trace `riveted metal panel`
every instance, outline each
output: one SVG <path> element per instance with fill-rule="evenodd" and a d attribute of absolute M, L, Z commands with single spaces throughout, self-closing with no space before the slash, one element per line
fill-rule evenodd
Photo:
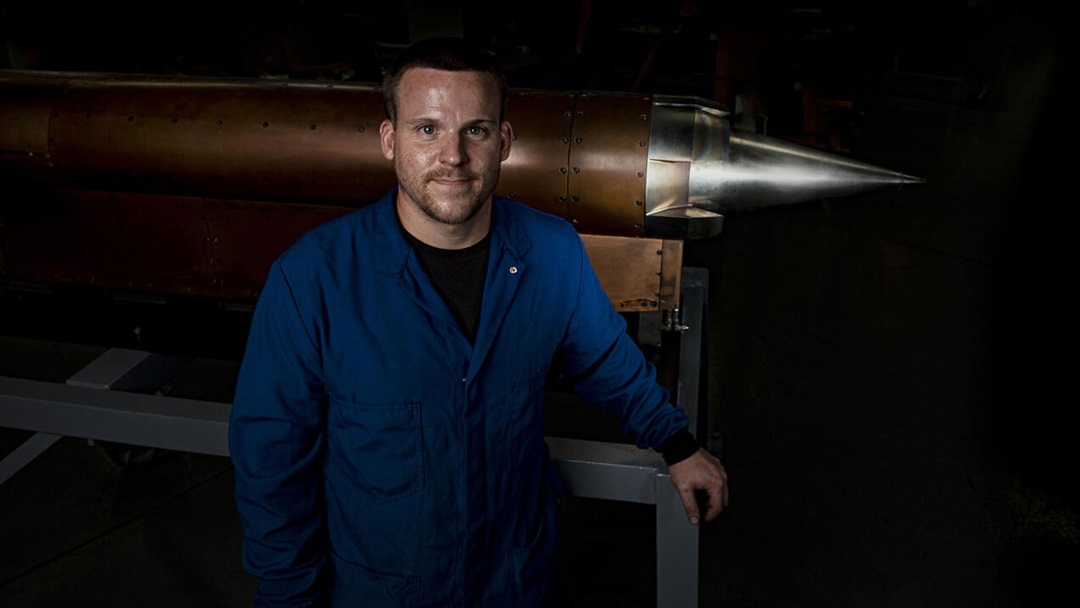
<path fill-rule="evenodd" d="M 660 311 L 662 270 L 664 263 L 664 241 L 659 239 L 590 235 L 582 235 L 584 246 L 602 287 L 618 312 Z"/>
<path fill-rule="evenodd" d="M 19 210 L 19 231 L 5 234 L 5 252 L 8 257 L 8 273 L 14 278 L 176 293 L 206 293 L 212 277 L 202 199 L 198 198 L 136 193 L 65 190 L 58 191 L 55 198 L 45 204 Z"/>
<path fill-rule="evenodd" d="M 100 267 L 108 270 L 108 274 L 116 277 L 109 282 L 131 288 L 173 292 L 196 292 L 201 285 L 205 285 L 212 272 L 208 246 L 204 203 L 200 198 L 194 197 L 118 192 L 112 193 L 115 227 L 115 234 L 83 234 L 83 240 L 88 246 L 103 249 L 111 249 L 112 259 Z"/>
<path fill-rule="evenodd" d="M 377 129 L 383 117 L 381 98 L 371 87 L 223 81 L 217 82 L 125 77 L 117 81 L 104 79 L 79 81 L 55 107 L 52 130 L 54 163 L 61 178 L 72 184 L 131 191 L 137 190 L 276 200 L 316 200 L 355 207 L 380 197 L 394 182 L 392 164 L 381 156 Z"/>
<path fill-rule="evenodd" d="M 86 278 L 86 272 L 94 259 L 82 251 L 79 235 L 81 229 L 94 230 L 106 223 L 103 215 L 111 215 L 107 197 L 100 195 L 91 200 L 77 200 L 65 199 L 51 191 L 33 199 L 33 204 L 0 205 L 0 211 L 4 212 L 3 221 L 0 225 L 0 248 L 3 252 L 4 273 L 14 279 L 68 283 L 78 282 Z"/>
<path fill-rule="evenodd" d="M 39 179 L 45 177 L 50 168 L 48 133 L 53 99 L 62 91 L 62 82 L 52 78 L 13 78 L 11 74 L 0 73 L 0 175 L 10 193 L 11 180 Z"/>
<path fill-rule="evenodd" d="M 664 239 L 662 243 L 662 264 L 660 276 L 660 308 L 667 310 L 679 308 L 681 304 L 681 295 L 684 243 L 680 240 Z"/>
<path fill-rule="evenodd" d="M 649 121 L 652 107 L 651 97 L 637 94 L 581 94 L 575 107 L 569 173 L 570 217 L 580 232 L 638 236 L 644 236 L 645 201 L 648 160 Z"/>
<path fill-rule="evenodd" d="M 511 125 L 514 135 L 509 158 L 503 163 L 500 179 L 495 192 L 499 196 L 523 202 L 533 207 L 560 217 L 568 218 L 567 197 L 567 180 L 572 116 L 575 100 L 574 94 L 554 92 L 526 91 L 512 93 L 508 101 L 507 118 Z"/>
<path fill-rule="evenodd" d="M 304 233 L 318 225 L 352 211 L 352 209 L 337 206 L 311 205 L 224 200 L 208 200 L 206 204 L 207 224 L 213 258 L 216 290 L 223 297 L 251 300 L 256 298 L 264 283 L 271 263 Z"/>
<path fill-rule="evenodd" d="M 0 154 L 6 161 L 16 161 L 23 160 L 39 164 L 47 162 L 48 144 L 49 108 L 46 100 L 23 100 L 7 98 L 0 98 Z"/>

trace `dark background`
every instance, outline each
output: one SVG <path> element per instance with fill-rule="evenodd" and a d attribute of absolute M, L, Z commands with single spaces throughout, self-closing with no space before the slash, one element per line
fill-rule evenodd
<path fill-rule="evenodd" d="M 45 3 L 0 3 L 0 68 L 164 73 L 371 82 L 401 46 L 432 34 L 462 34 L 495 51 L 515 87 L 636 91 L 701 96 L 729 104 L 733 123 L 928 179 L 921 187 L 728 216 L 722 236 L 688 245 L 687 263 L 711 271 L 709 428 L 732 476 L 732 508 L 702 532 L 701 598 L 707 606 L 1015 606 L 1040 604 L 1067 587 L 1080 565 L 1076 453 L 1070 409 L 1074 329 L 1069 248 L 1073 123 L 1071 25 L 1047 4 L 978 0 L 881 4 L 849 2 L 660 3 L 641 9 L 614 2 L 509 3 L 495 12 L 458 3 L 267 2 L 198 2 L 179 4 L 53 6 Z M 74 600 L 114 605 L 227 605 L 250 591 L 237 566 L 235 516 L 215 492 L 227 496 L 232 474 L 222 460 L 180 455 L 137 471 L 123 469 L 71 439 L 1 487 L 0 603 L 13 606 L 62 605 Z M 225 401 L 246 328 L 246 315 L 205 301 L 149 306 L 137 298 L 59 291 L 37 296 L 2 291 L 0 373 L 62 380 L 106 344 L 213 356 L 187 379 L 194 385 L 219 383 Z M 588 541 L 602 558 L 582 558 L 576 601 L 601 605 L 647 605 L 649 567 L 611 557 L 651 551 L 633 544 L 650 516 L 608 505 L 582 507 L 583 527 L 612 530 Z M 4 430 L 0 448 L 9 452 L 27 435 Z M 202 529 L 225 544 L 197 540 Z M 42 338 L 86 345 L 58 347 Z"/>

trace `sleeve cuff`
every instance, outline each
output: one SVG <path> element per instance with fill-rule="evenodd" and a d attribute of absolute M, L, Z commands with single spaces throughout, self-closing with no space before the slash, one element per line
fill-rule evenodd
<path fill-rule="evenodd" d="M 700 447 L 695 437 L 685 427 L 662 443 L 658 450 L 661 454 L 666 464 L 670 466 L 688 458 L 697 452 Z"/>

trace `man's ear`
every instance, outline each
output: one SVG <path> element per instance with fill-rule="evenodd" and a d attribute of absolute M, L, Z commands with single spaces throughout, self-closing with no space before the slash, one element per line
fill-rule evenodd
<path fill-rule="evenodd" d="M 501 148 L 501 160 L 505 161 L 509 157 L 511 149 L 511 143 L 513 139 L 513 135 L 512 128 L 509 122 L 503 121 L 500 128 Z"/>
<path fill-rule="evenodd" d="M 380 125 L 380 142 L 383 155 L 388 160 L 393 160 L 394 156 L 394 127 L 390 120 L 386 119 Z"/>

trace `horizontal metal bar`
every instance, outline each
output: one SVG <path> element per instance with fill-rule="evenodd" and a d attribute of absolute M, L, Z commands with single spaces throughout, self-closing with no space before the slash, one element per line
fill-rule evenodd
<path fill-rule="evenodd" d="M 598 498 L 645 504 L 656 504 L 655 477 L 661 472 L 666 473 L 666 467 L 662 459 L 655 452 L 642 450 L 633 445 L 553 437 L 546 437 L 553 462 L 569 494 L 589 498 Z"/>
<path fill-rule="evenodd" d="M 60 435 L 224 456 L 228 456 L 227 430 L 231 404 L 123 392 L 0 376 L 0 426 Z M 667 470 L 658 454 L 625 444 L 547 437 L 550 450 L 569 491 L 575 495 L 649 504 L 655 504 L 654 476 Z"/>
<path fill-rule="evenodd" d="M 0 377 L 0 426 L 55 434 L 228 457 L 228 421 L 231 408 L 230 404 L 115 391 L 6 377 Z"/>

